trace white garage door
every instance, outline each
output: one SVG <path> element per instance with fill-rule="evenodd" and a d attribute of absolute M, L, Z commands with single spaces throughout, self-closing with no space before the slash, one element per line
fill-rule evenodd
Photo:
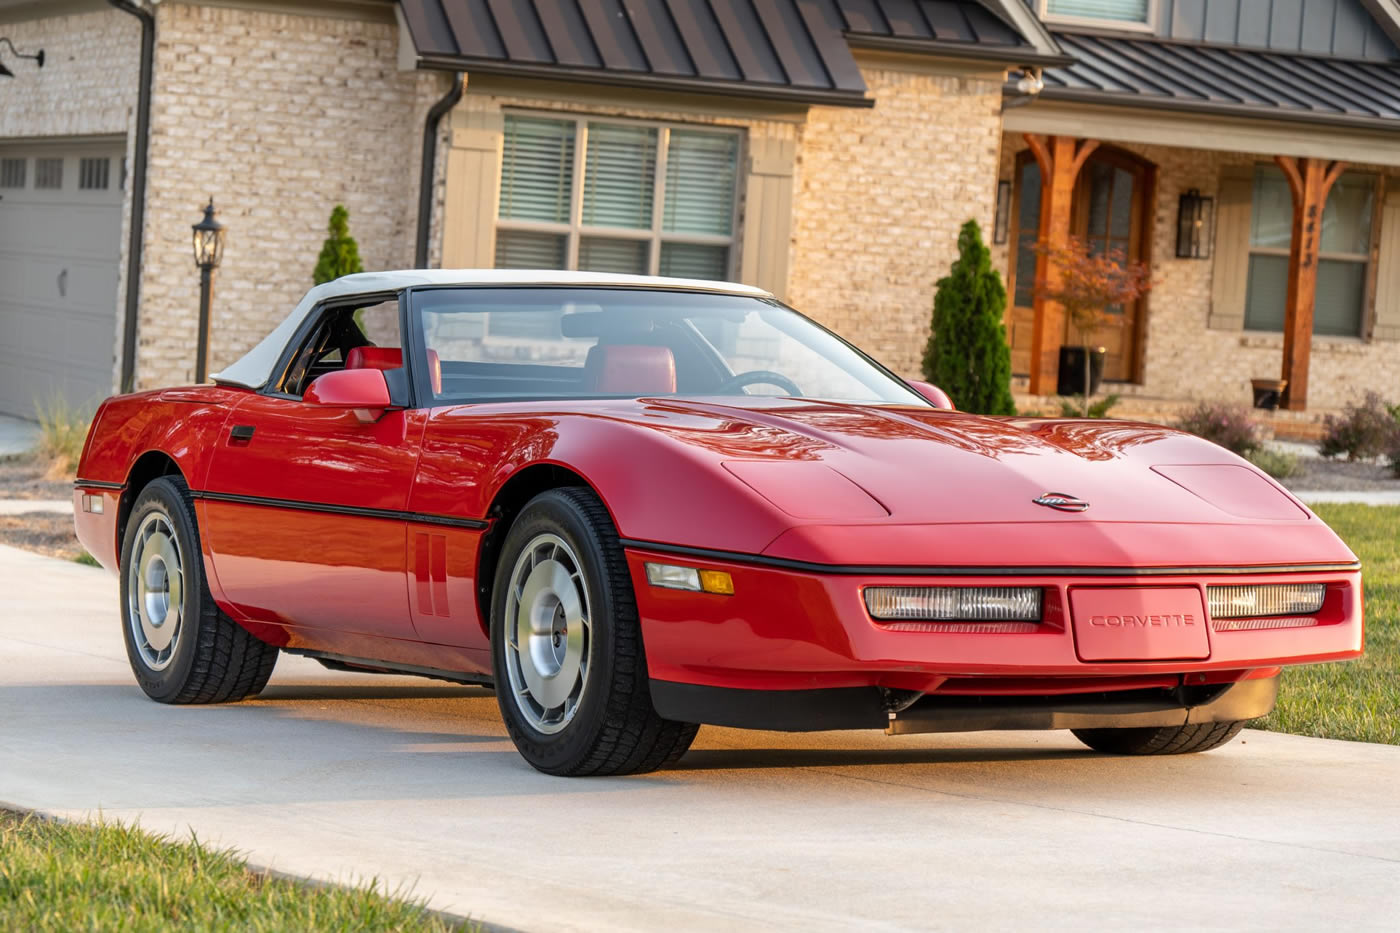
<path fill-rule="evenodd" d="M 0 145 L 0 412 L 33 418 L 36 405 L 62 396 L 72 405 L 90 409 L 113 390 L 123 174 L 121 143 L 105 142 L 43 147 Z"/>

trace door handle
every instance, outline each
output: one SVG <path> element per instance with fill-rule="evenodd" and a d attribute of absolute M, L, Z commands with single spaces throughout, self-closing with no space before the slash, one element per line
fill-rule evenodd
<path fill-rule="evenodd" d="M 230 432 L 230 439 L 234 441 L 249 441 L 253 437 L 255 429 L 252 425 L 234 425 Z"/>

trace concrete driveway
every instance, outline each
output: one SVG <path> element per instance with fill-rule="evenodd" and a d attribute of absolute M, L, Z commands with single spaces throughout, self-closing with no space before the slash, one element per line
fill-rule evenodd
<path fill-rule="evenodd" d="M 255 863 L 302 875 L 341 880 L 373 876 L 414 889 L 441 909 L 524 930 L 682 930 L 1106 929 L 1199 927 L 1219 929 L 1396 929 L 1400 901 L 1400 749 L 1251 732 L 1214 754 L 1152 760 L 1100 758 L 1061 734 L 1023 733 L 888 738 L 876 732 L 792 736 L 707 728 L 676 770 L 635 778 L 566 780 L 535 774 L 512 751 L 489 692 L 414 679 L 334 674 L 304 659 L 284 657 L 262 699 L 234 706 L 174 709 L 147 701 L 130 678 L 118 630 L 115 580 L 103 571 L 0 548 L 0 800 L 72 817 L 97 813 L 240 848 Z"/>

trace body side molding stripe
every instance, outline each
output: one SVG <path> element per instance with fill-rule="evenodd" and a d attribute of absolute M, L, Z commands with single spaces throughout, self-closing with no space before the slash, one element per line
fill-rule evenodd
<path fill-rule="evenodd" d="M 1233 575 L 1285 573 L 1357 571 L 1361 568 L 1360 562 L 1224 567 L 1112 567 L 1032 566 L 864 566 L 827 564 L 747 553 L 660 543 L 624 538 L 619 541 L 626 548 L 723 561 L 743 563 L 822 574 L 877 576 L 1065 576 L 1111 577 Z"/>
<path fill-rule="evenodd" d="M 77 479 L 73 483 L 74 488 L 88 488 L 118 490 L 124 489 L 126 484 L 121 482 L 112 482 Z"/>
<path fill-rule="evenodd" d="M 473 529 L 486 529 L 490 523 L 483 520 L 397 510 L 379 509 L 237 494 L 192 490 L 191 494 L 194 499 L 312 512 L 349 515 L 361 517 L 404 521 Z"/>

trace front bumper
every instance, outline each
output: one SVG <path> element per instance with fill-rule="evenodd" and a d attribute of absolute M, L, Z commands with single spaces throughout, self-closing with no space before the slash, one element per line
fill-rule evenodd
<path fill-rule="evenodd" d="M 711 687 L 651 680 L 652 701 L 660 716 L 676 721 L 765 730 L 796 732 L 883 728 L 889 734 L 999 730 L 1033 730 L 1167 727 L 1201 723 L 1245 721 L 1270 713 L 1277 697 L 1278 676 L 1204 686 L 1062 695 L 974 696 L 926 694 L 900 710 L 890 709 L 892 694 L 875 687 L 779 691 L 766 691 Z"/>
<path fill-rule="evenodd" d="M 1359 657 L 1363 635 L 1360 570 L 1287 571 L 1228 569 L 1098 575 L 957 576 L 941 570 L 937 576 L 862 574 L 800 570 L 628 543 L 627 554 L 639 608 L 650 676 L 657 681 L 733 689 L 776 691 L 871 687 L 945 695 L 1045 695 L 1219 684 L 1272 675 L 1271 668 Z M 1081 658 L 1070 613 L 1070 591 L 1077 587 L 1204 587 L 1209 584 L 1325 582 L 1328 594 L 1316 626 L 1219 632 L 1207 619 L 1208 654 L 1194 659 L 1087 661 Z M 869 617 L 861 593 L 870 585 L 1035 586 L 1045 588 L 1044 617 L 1034 631 L 1018 633 L 924 632 L 896 630 Z M 729 596 L 663 589 L 648 584 L 644 567 L 647 560 L 729 572 L 736 592 Z"/>

